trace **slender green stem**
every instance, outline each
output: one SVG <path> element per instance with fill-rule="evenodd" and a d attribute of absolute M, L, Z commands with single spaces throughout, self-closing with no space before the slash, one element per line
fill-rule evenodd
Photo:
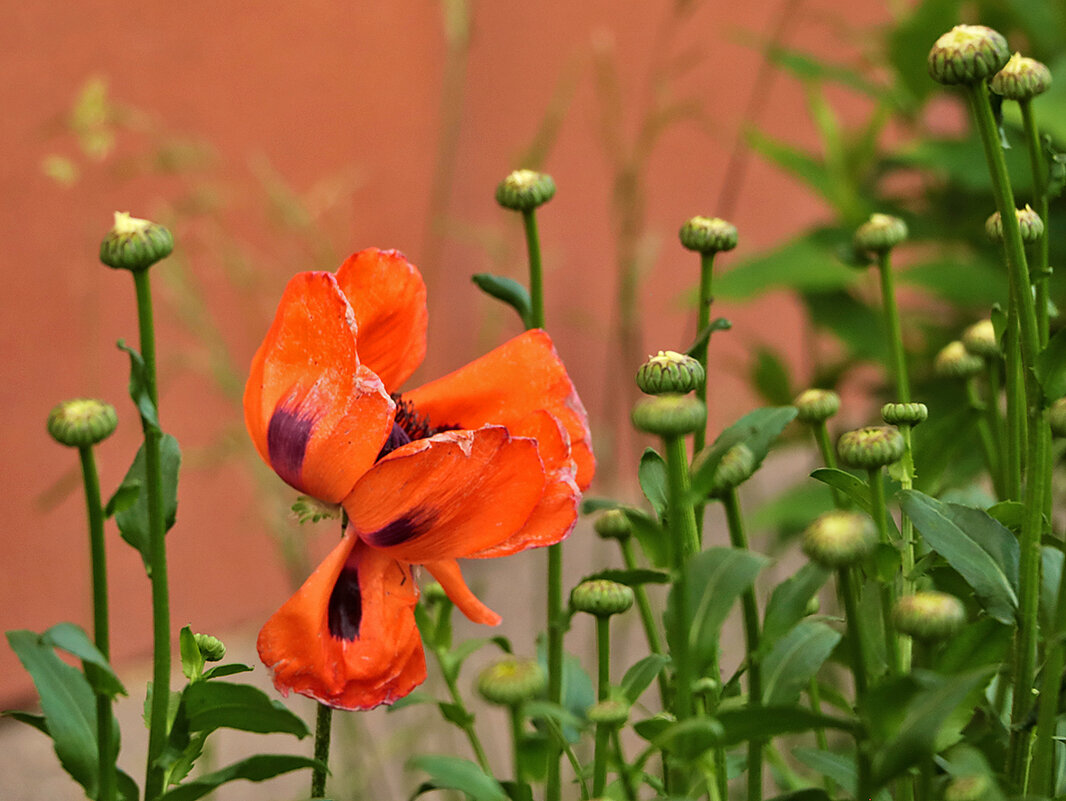
<path fill-rule="evenodd" d="M 94 640 L 96 646 L 106 660 L 110 659 L 109 616 L 107 565 L 104 532 L 104 523 L 99 480 L 92 448 L 87 446 L 79 448 L 89 527 L 93 606 Z M 116 773 L 115 756 L 112 752 L 112 741 L 113 717 L 111 700 L 105 693 L 97 693 L 96 698 L 99 787 L 99 801 L 113 801 L 116 796 Z"/>
<path fill-rule="evenodd" d="M 596 622 L 598 675 L 597 686 L 597 697 L 600 702 L 608 698 L 610 686 L 610 636 L 608 616 L 598 616 Z M 607 762 L 610 730 L 614 727 L 599 722 L 596 726 L 592 794 L 598 798 L 602 795 L 606 786 Z"/>
<path fill-rule="evenodd" d="M 1005 490 L 1007 499 L 1018 500 L 1022 499 L 1022 455 L 1027 437 L 1025 391 L 1016 310 L 1017 303 L 1012 288 L 1008 305 L 1008 318 L 1004 341 L 1006 374 L 1005 379 L 1006 409 Z"/>
<path fill-rule="evenodd" d="M 521 757 L 521 747 L 524 739 L 523 726 L 523 716 L 521 710 L 521 704 L 514 704 L 509 707 L 509 717 L 513 750 L 513 758 L 515 782 L 520 786 L 526 785 L 526 781 L 523 768 L 523 761 Z"/>
<path fill-rule="evenodd" d="M 905 514 L 901 521 L 902 551 L 902 571 L 901 578 L 902 594 L 907 595 L 914 593 L 915 541 L 913 523 Z M 913 426 L 902 423 L 899 428 L 904 439 L 905 447 L 901 462 L 901 490 L 912 490 L 915 471 L 912 440 Z M 902 671 L 910 671 L 912 659 L 912 641 L 908 636 L 900 639 L 900 654 Z"/>
<path fill-rule="evenodd" d="M 817 422 L 810 423 L 810 428 L 825 466 L 833 469 L 837 468 L 837 459 L 831 443 L 825 420 Z M 833 487 L 831 491 L 834 502 L 834 507 L 838 509 L 847 509 L 850 504 L 844 493 Z"/>
<path fill-rule="evenodd" d="M 447 686 L 453 703 L 464 712 L 460 725 L 463 730 L 474 753 L 480 767 L 487 773 L 492 774 L 488 759 L 478 735 L 471 716 L 466 714 L 466 705 L 459 691 L 456 680 L 451 671 L 445 670 L 442 649 L 434 648 L 433 652 L 442 676 L 444 677 Z"/>
<path fill-rule="evenodd" d="M 159 763 L 168 737 L 167 724 L 171 662 L 169 595 L 163 500 L 163 485 L 160 450 L 161 430 L 142 416 L 145 451 L 146 496 L 149 523 L 148 570 L 151 586 L 153 625 L 153 677 L 145 789 L 145 801 L 153 801 L 164 791 L 165 769 Z M 141 355 L 144 361 L 147 391 L 158 415 L 158 398 L 153 310 L 148 269 L 133 273 L 136 291 Z"/>
<path fill-rule="evenodd" d="M 543 275 L 541 253 L 536 218 L 534 209 L 522 212 L 528 256 L 531 309 L 530 328 L 543 328 L 545 323 L 543 295 Z"/>
<path fill-rule="evenodd" d="M 891 614 L 898 594 L 895 581 L 880 584 L 881 611 L 884 630 L 886 657 L 891 673 L 898 675 L 904 672 L 899 637 L 892 623 Z M 882 471 L 881 467 L 868 470 L 871 505 L 871 514 L 877 527 L 880 541 L 885 544 L 892 544 L 888 526 L 888 515 Z"/>
<path fill-rule="evenodd" d="M 667 455 L 667 464 L 669 485 L 670 523 L 675 536 L 673 541 L 681 564 L 685 563 L 701 549 L 693 507 L 689 501 L 690 487 L 687 452 L 683 438 L 679 437 L 664 438 L 664 449 Z"/>
<path fill-rule="evenodd" d="M 619 776 L 625 796 L 628 801 L 637 801 L 637 795 L 630 772 L 630 769 L 626 762 L 622 748 L 619 731 L 619 727 L 615 726 L 611 732 L 611 741 L 618 767 Z"/>
<path fill-rule="evenodd" d="M 844 606 L 852 673 L 855 687 L 857 707 L 861 709 L 867 692 L 868 684 L 868 660 L 865 650 L 865 640 L 861 629 L 863 622 L 859 607 L 858 593 L 851 566 L 838 569 L 838 584 Z M 857 799 L 868 799 L 872 797 L 870 790 L 871 772 L 871 764 L 869 754 L 859 734 L 856 734 Z"/>
<path fill-rule="evenodd" d="M 320 702 L 317 706 L 314 748 L 314 759 L 321 764 L 315 766 L 312 771 L 311 790 L 311 798 L 325 798 L 326 783 L 327 779 L 331 740 L 332 708 Z"/>
<path fill-rule="evenodd" d="M 742 596 L 742 612 L 744 628 L 746 657 L 748 669 L 748 704 L 752 709 L 762 705 L 761 666 L 757 654 L 760 642 L 758 607 L 754 587 L 749 587 Z M 722 497 L 727 519 L 730 541 L 734 548 L 748 550 L 748 544 L 736 490 L 731 488 Z M 762 796 L 762 773 L 764 741 L 752 739 L 749 743 L 747 801 L 759 801 Z"/>
<path fill-rule="evenodd" d="M 910 402 L 910 392 L 899 312 L 895 296 L 893 272 L 891 267 L 890 250 L 879 253 L 878 263 L 883 307 L 888 339 L 888 346 L 897 399 L 902 403 Z"/>
<path fill-rule="evenodd" d="M 701 253 L 701 263 L 696 332 L 697 336 L 705 330 L 710 322 L 710 309 L 713 301 L 712 290 L 714 252 Z M 698 398 L 705 403 L 707 399 L 707 381 L 706 376 L 709 340 L 705 339 L 693 352 L 692 356 L 699 361 L 704 370 L 704 380 L 697 385 L 696 392 Z M 696 454 L 704 447 L 706 439 L 706 432 L 705 427 L 695 431 L 693 449 Z"/>
<path fill-rule="evenodd" d="M 1048 304 L 1049 218 L 1049 201 L 1047 193 L 1047 168 L 1031 101 L 1027 99 L 1019 101 L 1033 182 L 1033 206 L 1045 227 L 1045 232 L 1034 249 L 1035 263 L 1030 266 L 1035 289 L 1035 300 L 1039 339 L 1042 346 L 1048 343 Z"/>
<path fill-rule="evenodd" d="M 967 399 L 970 406 L 978 415 L 977 424 L 978 440 L 988 473 L 993 483 L 997 496 L 1002 497 L 1003 488 L 1001 484 L 1001 478 L 1002 472 L 987 409 L 988 400 L 981 398 L 974 377 L 966 378 L 965 384 Z"/>

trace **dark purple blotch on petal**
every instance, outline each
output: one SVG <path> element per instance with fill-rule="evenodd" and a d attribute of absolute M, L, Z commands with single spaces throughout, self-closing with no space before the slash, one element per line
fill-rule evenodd
<path fill-rule="evenodd" d="M 359 638 L 362 610 L 362 604 L 357 567 L 353 565 L 345 565 L 340 574 L 331 593 L 328 605 L 328 624 L 331 635 L 336 638 L 351 641 Z"/>
<path fill-rule="evenodd" d="M 267 441 L 271 466 L 280 477 L 291 485 L 299 489 L 303 461 L 314 424 L 314 419 L 300 414 L 299 410 L 278 406 L 271 418 L 268 426 Z"/>
<path fill-rule="evenodd" d="M 382 458 L 389 453 L 403 445 L 407 444 L 412 441 L 410 437 L 407 433 L 397 422 L 394 422 L 388 438 L 382 447 L 377 457 L 378 460 Z"/>
<path fill-rule="evenodd" d="M 372 532 L 359 534 L 366 544 L 381 548 L 385 548 L 405 543 L 427 532 L 431 527 L 435 516 L 432 512 L 416 511 L 400 517 L 381 528 Z"/>

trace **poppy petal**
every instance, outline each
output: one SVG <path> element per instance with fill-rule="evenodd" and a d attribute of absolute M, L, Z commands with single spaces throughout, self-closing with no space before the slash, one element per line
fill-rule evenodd
<path fill-rule="evenodd" d="M 426 348 L 427 311 L 425 284 L 418 270 L 398 251 L 372 248 L 352 254 L 336 272 L 338 285 L 352 306 L 359 333 L 359 355 L 361 360 L 380 377 L 389 392 L 393 392 L 405 382 L 424 359 Z"/>
<path fill-rule="evenodd" d="M 356 349 L 356 332 L 352 310 L 330 273 L 307 272 L 294 275 L 284 292 L 271 328 L 254 356 L 244 396 L 245 422 L 260 456 L 290 485 L 320 500 L 337 504 L 373 463 L 391 429 L 395 406 L 377 376 L 359 362 Z"/>
<path fill-rule="evenodd" d="M 426 678 L 424 655 L 413 611 L 419 595 L 408 566 L 362 544 L 357 538 L 348 535 L 339 543 L 297 592 L 268 621 L 259 633 L 257 646 L 261 660 L 272 670 L 275 687 L 285 696 L 292 690 L 336 708 L 367 709 L 402 698 Z"/>
<path fill-rule="evenodd" d="M 466 617 L 473 622 L 495 626 L 501 622 L 501 617 L 482 603 L 467 586 L 463 578 L 457 561 L 452 559 L 425 563 L 424 567 L 442 587 L 447 595 Z"/>
<path fill-rule="evenodd" d="M 516 436 L 525 436 L 528 415 L 542 410 L 549 412 L 561 421 L 569 436 L 572 455 L 577 465 L 577 484 L 582 490 L 588 487 L 595 471 L 595 463 L 591 448 L 587 414 L 548 334 L 541 330 L 529 330 L 456 371 L 416 389 L 404 393 L 404 399 L 411 402 L 418 412 L 428 415 L 432 424 L 437 427 L 452 426 L 469 429 L 488 424 L 504 425 Z"/>
<path fill-rule="evenodd" d="M 351 494 L 342 501 L 353 529 L 364 542 L 403 562 L 416 563 L 459 558 L 505 541 L 523 527 L 544 491 L 545 477 L 534 440 L 512 437 L 504 427 L 488 426 L 472 431 L 449 431 L 406 444 L 381 459 L 357 482 Z"/>

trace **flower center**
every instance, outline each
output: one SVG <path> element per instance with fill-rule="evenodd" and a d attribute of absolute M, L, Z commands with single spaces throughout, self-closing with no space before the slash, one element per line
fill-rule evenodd
<path fill-rule="evenodd" d="M 395 394 L 391 396 L 396 406 L 393 425 L 388 438 L 382 447 L 377 457 L 377 461 L 396 449 L 410 442 L 429 437 L 444 431 L 455 430 L 457 426 L 434 426 L 427 415 L 419 413 L 409 401 L 404 400 L 400 394 Z"/>

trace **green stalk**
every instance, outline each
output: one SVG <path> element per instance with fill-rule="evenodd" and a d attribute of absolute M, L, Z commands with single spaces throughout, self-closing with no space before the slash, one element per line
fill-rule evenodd
<path fill-rule="evenodd" d="M 758 608 L 754 587 L 749 587 L 742 596 L 742 612 L 744 627 L 746 658 L 748 669 L 748 704 L 751 709 L 762 705 L 761 667 L 757 654 L 760 641 Z M 748 544 L 735 488 L 729 488 L 721 498 L 726 512 L 730 541 L 734 548 L 748 550 Z M 762 797 L 762 770 L 764 741 L 751 739 L 748 750 L 748 772 L 747 801 L 759 801 Z"/>
<path fill-rule="evenodd" d="M 713 299 L 712 288 L 714 252 L 701 253 L 701 263 L 696 332 L 697 336 L 706 329 L 710 322 L 710 310 Z M 704 370 L 704 379 L 696 386 L 696 396 L 705 403 L 707 399 L 707 368 L 709 339 L 704 339 L 702 343 L 693 351 L 692 356 L 699 361 Z M 693 453 L 697 453 L 704 448 L 706 437 L 706 430 L 704 426 L 694 433 Z M 698 520 L 702 515 L 697 515 Z"/>
<path fill-rule="evenodd" d="M 903 673 L 903 664 L 899 638 L 892 623 L 891 617 L 897 594 L 894 582 L 879 584 L 887 663 L 891 673 L 897 675 Z M 871 514 L 876 524 L 880 541 L 885 544 L 891 544 L 887 521 L 887 509 L 882 469 L 878 467 L 869 469 L 868 474 L 871 504 Z"/>
<path fill-rule="evenodd" d="M 1005 360 L 1006 426 L 1006 448 L 1005 489 L 1007 499 L 1018 500 L 1022 499 L 1022 455 L 1024 448 L 1023 444 L 1027 437 L 1025 389 L 1017 323 L 1017 302 L 1012 288 L 1010 292 L 1007 326 L 1004 339 Z"/>
<path fill-rule="evenodd" d="M 545 323 L 543 299 L 543 291 L 542 262 L 535 211 L 531 209 L 522 212 L 525 236 L 528 255 L 530 283 L 529 289 L 531 304 L 531 311 L 530 328 L 543 328 Z"/>
<path fill-rule="evenodd" d="M 825 467 L 837 469 L 837 459 L 831 443 L 825 420 L 811 423 L 809 425 Z M 834 507 L 838 509 L 845 509 L 850 506 L 848 498 L 834 486 L 831 491 L 834 502 Z"/>
<path fill-rule="evenodd" d="M 146 495 L 149 524 L 148 570 L 151 586 L 153 625 L 153 671 L 152 700 L 149 718 L 149 737 L 145 789 L 145 801 L 154 801 L 164 790 L 165 769 L 158 763 L 168 739 L 167 725 L 171 663 L 169 596 L 160 448 L 161 431 L 142 416 L 142 426 L 145 444 Z M 158 398 L 153 310 L 148 269 L 133 272 L 136 291 L 141 354 L 145 365 L 145 378 L 149 397 L 158 415 Z"/>
<path fill-rule="evenodd" d="M 630 772 L 630 767 L 626 764 L 619 734 L 619 727 L 615 726 L 611 732 L 611 740 L 617 763 L 621 782 L 626 801 L 637 801 L 637 795 Z"/>
<path fill-rule="evenodd" d="M 988 405 L 993 399 L 984 400 L 980 396 L 974 377 L 968 377 L 965 382 L 967 399 L 971 408 L 979 415 L 977 423 L 978 439 L 987 470 L 992 480 L 997 497 L 1002 498 L 1004 489 L 1001 480 L 1002 472 L 988 414 Z"/>
<path fill-rule="evenodd" d="M 312 769 L 311 798 L 326 798 L 325 794 L 331 739 L 332 708 L 320 702 L 317 706 L 314 749 L 314 759 L 320 763 Z"/>
<path fill-rule="evenodd" d="M 484 772 L 491 775 L 491 769 L 485 752 L 479 738 L 471 716 L 466 713 L 466 705 L 459 691 L 456 680 L 451 671 L 445 670 L 441 648 L 434 647 L 432 650 L 441 673 L 445 680 L 453 703 L 464 712 L 460 725 L 463 730 L 474 753 L 478 764 Z"/>
<path fill-rule="evenodd" d="M 896 390 L 897 400 L 902 403 L 910 403 L 910 393 L 900 319 L 894 288 L 894 280 L 891 266 L 890 251 L 885 250 L 878 253 L 878 264 L 883 307 L 887 331 L 891 366 Z"/>
<path fill-rule="evenodd" d="M 522 767 L 521 750 L 521 744 L 524 738 L 523 731 L 523 716 L 521 710 L 521 704 L 511 704 L 508 709 L 513 749 L 514 773 L 516 784 L 524 788 L 527 784 Z M 519 797 L 528 797 L 528 787 L 527 792 Z"/>
<path fill-rule="evenodd" d="M 913 522 L 904 514 L 901 521 L 902 551 L 902 595 L 914 594 L 913 574 L 915 565 L 915 542 Z M 912 490 L 915 471 L 913 456 L 912 437 L 913 426 L 901 423 L 898 427 L 904 439 L 905 446 L 901 461 L 901 490 Z M 900 640 L 900 655 L 902 671 L 906 672 L 910 671 L 912 660 L 912 638 L 905 637 Z"/>
<path fill-rule="evenodd" d="M 1039 130 L 1036 123 L 1031 101 L 1027 99 L 1019 101 L 1033 182 L 1033 206 L 1045 227 L 1045 232 L 1035 247 L 1035 262 L 1031 271 L 1035 289 L 1035 300 L 1038 330 L 1041 345 L 1046 345 L 1048 338 L 1048 308 L 1049 214 L 1049 200 L 1047 194 L 1047 168 L 1039 139 Z"/>
<path fill-rule="evenodd" d="M 98 474 L 91 445 L 79 448 L 89 527 L 93 605 L 94 643 L 106 660 L 110 661 L 109 610 L 106 553 L 104 534 L 104 519 Z M 116 760 L 111 748 L 113 721 L 111 699 L 105 693 L 97 693 L 96 698 L 99 781 L 99 801 L 114 801 L 116 794 Z"/>
<path fill-rule="evenodd" d="M 608 616 L 597 616 L 596 623 L 598 675 L 597 690 L 597 699 L 602 702 L 608 699 L 610 684 L 610 637 Z M 603 723 L 596 723 L 592 795 L 597 798 L 601 797 L 606 786 L 607 762 L 610 732 L 613 727 Z"/>
<path fill-rule="evenodd" d="M 868 687 L 868 663 L 863 636 L 861 631 L 862 619 L 859 608 L 858 594 L 851 566 L 838 569 L 838 584 L 844 605 L 852 673 L 855 687 L 857 707 L 861 709 Z M 863 742 L 859 739 L 860 735 L 856 733 L 856 750 L 858 785 L 856 798 L 865 799 L 873 797 L 870 791 L 871 771 L 871 763 Z"/>

